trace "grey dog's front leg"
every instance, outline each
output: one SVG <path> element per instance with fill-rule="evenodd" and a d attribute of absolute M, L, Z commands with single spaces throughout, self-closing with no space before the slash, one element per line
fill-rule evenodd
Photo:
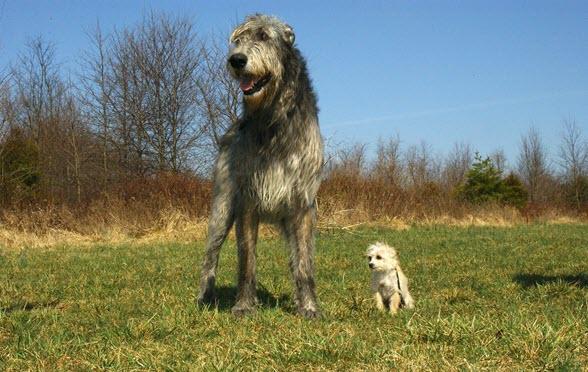
<path fill-rule="evenodd" d="M 199 304 L 211 303 L 214 297 L 214 291 L 216 274 L 221 246 L 226 238 L 233 224 L 234 220 L 233 213 L 228 205 L 220 206 L 213 212 L 208 225 L 208 237 L 206 247 L 206 251 L 202 267 L 199 290 L 199 294 L 197 300 Z M 213 210 L 215 205 L 223 202 L 221 201 L 218 203 L 213 203 Z"/>
<path fill-rule="evenodd" d="M 238 290 L 236 302 L 232 309 L 232 314 L 239 316 L 246 315 L 255 311 L 255 306 L 258 302 L 256 294 L 256 247 L 259 221 L 259 217 L 255 211 L 250 207 L 240 206 L 236 211 L 236 229 L 238 252 Z"/>
<path fill-rule="evenodd" d="M 203 261 L 197 303 L 200 304 L 211 303 L 214 297 L 215 280 L 221 246 L 224 242 L 234 222 L 234 209 L 233 205 L 234 197 L 234 190 L 233 181 L 230 176 L 229 161 L 229 155 L 226 148 L 220 152 L 215 168 L 214 187 L 212 208 L 208 225 L 208 235 L 205 256 Z"/>

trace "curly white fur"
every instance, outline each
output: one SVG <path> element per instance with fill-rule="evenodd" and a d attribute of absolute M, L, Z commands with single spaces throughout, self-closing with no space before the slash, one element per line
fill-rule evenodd
<path fill-rule="evenodd" d="M 399 262 L 398 255 L 394 248 L 380 242 L 376 242 L 368 247 L 366 254 L 369 266 L 372 271 L 371 289 L 375 299 L 378 309 L 388 311 L 392 314 L 396 314 L 399 308 L 405 307 L 410 309 L 414 307 L 414 301 L 408 289 L 408 281 L 401 268 Z"/>

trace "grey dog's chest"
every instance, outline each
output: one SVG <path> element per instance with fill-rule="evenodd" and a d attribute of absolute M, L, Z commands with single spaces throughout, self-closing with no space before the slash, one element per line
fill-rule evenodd
<path fill-rule="evenodd" d="M 260 212 L 275 214 L 287 209 L 294 204 L 304 203 L 309 204 L 313 202 L 320 182 L 319 176 L 322 157 L 322 153 L 310 155 L 308 150 L 304 151 L 298 150 L 295 146 L 282 143 L 269 143 L 259 144 L 246 136 L 242 136 L 234 142 L 233 157 L 233 162 L 235 169 L 236 180 L 240 190 L 250 200 L 256 204 Z"/>

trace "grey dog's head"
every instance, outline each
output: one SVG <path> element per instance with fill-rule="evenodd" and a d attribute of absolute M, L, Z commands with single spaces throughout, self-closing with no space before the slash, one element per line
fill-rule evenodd
<path fill-rule="evenodd" d="M 283 79 L 284 71 L 284 63 L 292 51 L 295 37 L 292 28 L 287 24 L 272 16 L 256 14 L 248 17 L 243 23 L 235 28 L 230 37 L 231 50 L 228 57 L 227 66 L 232 76 L 238 81 L 246 103 L 255 105 L 264 100 L 274 93 Z"/>
<path fill-rule="evenodd" d="M 398 257 L 397 253 L 395 249 L 383 243 L 378 242 L 369 246 L 367 250 L 366 255 L 368 259 L 368 264 L 371 270 L 376 271 L 387 271 L 392 270 L 396 268 L 398 264 Z"/>

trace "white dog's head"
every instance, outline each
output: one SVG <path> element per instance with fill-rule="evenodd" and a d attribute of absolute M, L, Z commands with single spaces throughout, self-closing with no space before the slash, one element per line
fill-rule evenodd
<path fill-rule="evenodd" d="M 396 268 L 398 264 L 398 256 L 396 250 L 392 247 L 380 242 L 376 242 L 368 247 L 366 254 L 368 258 L 368 263 L 371 270 L 376 271 L 387 271 L 392 270 Z"/>

